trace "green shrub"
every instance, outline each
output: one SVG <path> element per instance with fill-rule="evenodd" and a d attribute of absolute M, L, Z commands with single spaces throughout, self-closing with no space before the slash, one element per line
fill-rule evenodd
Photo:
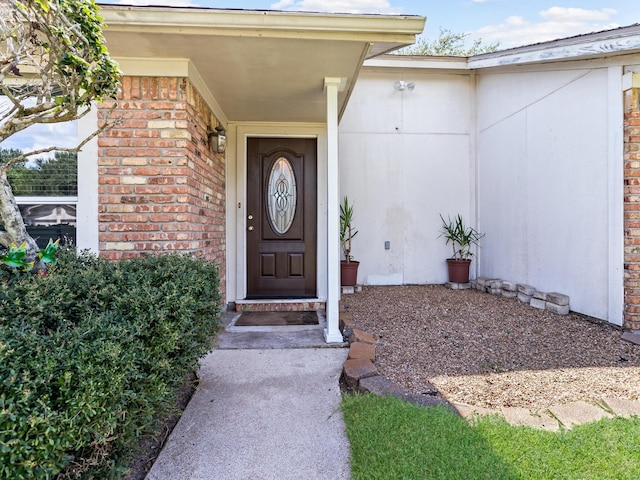
<path fill-rule="evenodd" d="M 212 264 L 178 255 L 148 257 L 113 263 L 88 255 L 61 250 L 57 266 L 50 267 L 45 277 L 30 275 L 0 284 L 0 478 L 22 479 L 43 478 L 82 473 L 85 478 L 116 478 L 120 475 L 124 457 L 137 438 L 154 427 L 154 418 L 168 410 L 185 375 L 197 367 L 197 360 L 210 349 L 209 339 L 215 332 L 221 306 L 217 268 Z"/>

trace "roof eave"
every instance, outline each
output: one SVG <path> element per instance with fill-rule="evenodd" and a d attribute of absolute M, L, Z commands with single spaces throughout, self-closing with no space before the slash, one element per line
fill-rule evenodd
<path fill-rule="evenodd" d="M 382 44 L 380 48 L 371 51 L 389 51 L 415 42 L 415 36 L 422 32 L 426 21 L 426 17 L 403 15 L 366 15 L 271 11 L 159 7 L 140 7 L 103 4 L 101 13 L 110 31 L 156 32 L 219 36 L 239 35 L 237 36 L 346 40 L 362 40 Z M 207 15 L 193 15 L 199 12 Z"/>
<path fill-rule="evenodd" d="M 626 27 L 556 40 L 505 50 L 473 56 L 468 59 L 469 67 L 473 69 L 547 62 L 567 60 L 574 60 L 596 58 L 613 55 L 628 54 L 640 52 L 640 25 L 636 24 Z"/>

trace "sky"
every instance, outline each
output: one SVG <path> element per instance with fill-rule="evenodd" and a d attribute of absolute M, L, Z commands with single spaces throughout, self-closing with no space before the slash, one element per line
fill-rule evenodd
<path fill-rule="evenodd" d="M 117 3 L 129 5 L 160 5 L 242 9 L 311 11 L 320 12 L 393 14 L 418 15 L 428 17 L 423 36 L 428 40 L 436 40 L 441 29 L 448 29 L 455 33 L 468 33 L 468 43 L 480 38 L 487 43 L 499 42 L 500 49 L 509 48 L 640 23 L 640 0 L 447 0 L 238 0 L 97 0 L 101 3 Z M 60 126 L 43 125 L 30 128 L 28 134 L 13 137 L 2 143 L 2 148 L 36 149 L 51 144 L 52 135 L 65 140 L 71 147 L 75 140 L 76 124 Z M 62 136 L 60 128 L 68 129 Z M 25 145 L 28 138 L 30 145 Z"/>
<path fill-rule="evenodd" d="M 418 15 L 427 17 L 424 35 L 427 40 L 437 40 L 441 28 L 450 30 L 455 33 L 468 33 L 470 41 L 481 37 L 485 43 L 499 42 L 500 49 L 513 47 L 640 23 L 640 0 L 447 0 L 245 0 L 236 1 L 228 0 L 99 0 L 100 3 L 117 3 L 131 5 L 162 5 L 244 9 L 313 11 L 320 12 L 398 14 Z"/>

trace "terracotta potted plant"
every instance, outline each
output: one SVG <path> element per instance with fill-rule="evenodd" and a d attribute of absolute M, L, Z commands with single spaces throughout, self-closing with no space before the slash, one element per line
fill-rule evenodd
<path fill-rule="evenodd" d="M 484 236 L 472 227 L 466 227 L 462 217 L 459 213 L 453 220 L 449 216 L 446 221 L 440 213 L 442 224 L 441 236 L 445 238 L 447 244 L 452 243 L 453 258 L 447 259 L 449 278 L 449 282 L 454 283 L 468 283 L 471 258 L 473 254 L 471 247 L 478 244 L 480 239 Z"/>
<path fill-rule="evenodd" d="M 348 198 L 345 196 L 343 202 L 340 206 L 340 241 L 344 260 L 341 261 L 341 286 L 354 286 L 357 282 L 357 274 L 359 262 L 354 260 L 351 254 L 352 244 L 352 240 L 358 232 L 353 227 L 353 204 L 349 204 Z"/>

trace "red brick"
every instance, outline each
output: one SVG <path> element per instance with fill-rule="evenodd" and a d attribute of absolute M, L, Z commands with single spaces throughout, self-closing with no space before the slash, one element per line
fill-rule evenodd
<path fill-rule="evenodd" d="M 121 119 L 119 125 L 100 134 L 99 139 L 99 230 L 106 235 L 99 243 L 102 257 L 114 259 L 134 257 L 144 251 L 171 250 L 190 251 L 219 262 L 223 281 L 225 268 L 225 167 L 224 156 L 212 156 L 206 145 L 205 131 L 211 126 L 212 113 L 197 91 L 186 78 L 143 77 L 124 77 L 119 97 L 120 101 L 112 115 Z M 178 131 L 189 132 L 191 138 L 160 138 L 159 131 L 149 130 L 146 123 L 151 120 L 171 120 Z M 137 184 L 129 179 L 130 184 L 122 184 L 122 176 L 140 176 L 146 183 Z M 130 242 L 135 251 L 120 249 L 122 242 Z M 104 252 L 107 245 L 119 251 Z M 211 201 L 204 201 L 205 190 Z M 103 118 L 106 112 L 101 110 L 98 117 Z M 111 102 L 104 102 L 100 108 L 104 108 Z M 636 193 L 627 191 L 628 196 Z"/>
<path fill-rule="evenodd" d="M 170 214 L 160 213 L 155 213 L 157 214 L 152 214 L 148 215 L 149 221 L 154 222 L 167 223 L 175 221 L 175 217 L 174 216 Z"/>

